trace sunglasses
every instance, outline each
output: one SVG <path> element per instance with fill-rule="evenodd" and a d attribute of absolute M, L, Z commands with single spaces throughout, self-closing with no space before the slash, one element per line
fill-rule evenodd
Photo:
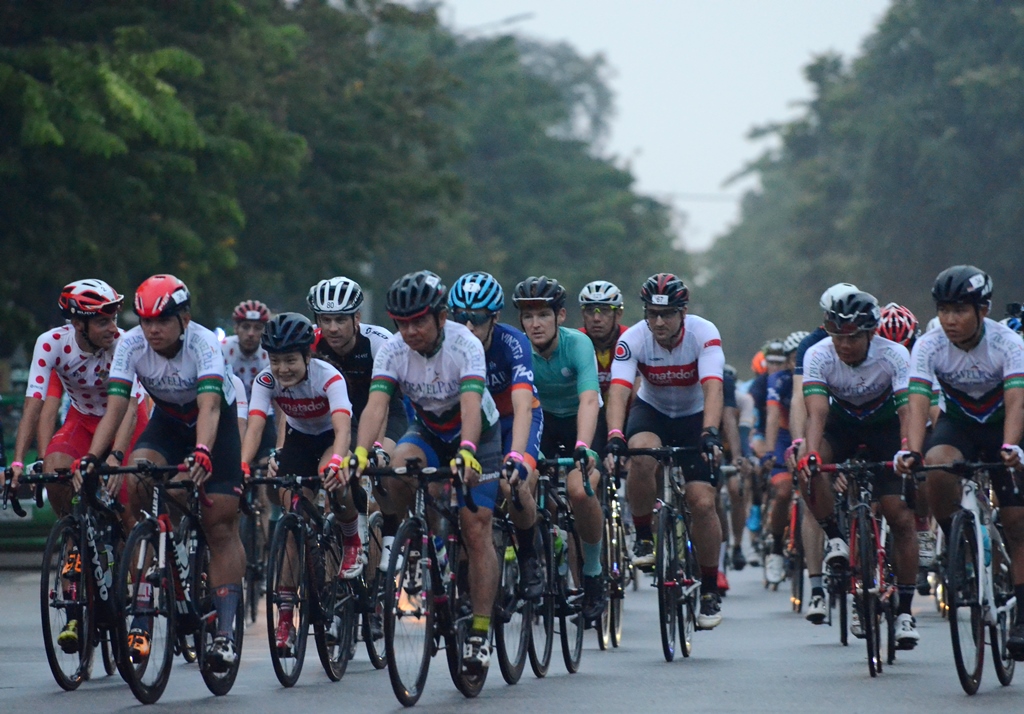
<path fill-rule="evenodd" d="M 605 305 L 590 305 L 582 308 L 582 312 L 589 316 L 594 316 L 599 315 L 606 311 L 613 314 L 619 311 L 623 309 L 619 306 Z"/>
<path fill-rule="evenodd" d="M 458 323 L 463 325 L 470 323 L 476 326 L 484 325 L 492 319 L 494 313 L 483 313 L 461 310 L 452 312 L 452 318 Z"/>
<path fill-rule="evenodd" d="M 660 317 L 663 321 L 667 321 L 681 315 L 681 309 L 663 310 L 655 310 L 645 309 L 644 314 L 646 320 L 653 322 L 657 321 Z"/>
<path fill-rule="evenodd" d="M 831 321 L 824 322 L 824 328 L 827 334 L 833 336 L 853 337 L 864 330 L 851 322 L 840 326 Z"/>

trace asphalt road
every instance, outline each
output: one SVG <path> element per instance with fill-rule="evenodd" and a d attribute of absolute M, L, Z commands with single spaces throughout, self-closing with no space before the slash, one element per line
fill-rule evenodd
<path fill-rule="evenodd" d="M 868 712 L 1020 711 L 1024 704 L 1024 680 L 1005 688 L 999 685 L 986 652 L 986 669 L 979 694 L 968 698 L 959 687 L 952 659 L 948 627 L 936 612 L 932 598 L 917 597 L 914 607 L 923 641 L 915 651 L 898 653 L 898 661 L 874 681 L 868 675 L 863 641 L 851 638 L 849 647 L 840 646 L 837 627 L 813 626 L 789 610 L 788 591 L 769 592 L 762 588 L 760 568 L 730 573 L 732 589 L 723 604 L 724 622 L 714 632 L 697 632 L 692 657 L 667 664 L 662 657 L 657 622 L 657 598 L 648 578 L 626 597 L 624 643 L 617 651 L 599 652 L 594 634 L 588 631 L 580 673 L 567 675 L 556 650 L 548 678 L 539 681 L 527 670 L 518 686 L 505 685 L 495 661 L 486 686 L 478 699 L 467 700 L 452 686 L 442 654 L 433 660 L 426 690 L 415 710 L 426 712 L 575 712 L 704 711 L 723 712 Z M 269 661 L 265 628 L 258 623 L 247 632 L 239 676 L 231 693 L 219 699 L 209 694 L 194 666 L 177 661 L 165 695 L 152 710 L 226 712 L 312 712 L 323 711 L 390 712 L 403 710 L 392 693 L 386 672 L 373 670 L 361 649 L 340 683 L 329 683 L 311 646 L 299 685 L 287 691 L 278 684 Z M 110 712 L 141 708 L 117 675 L 86 682 L 77 692 L 65 693 L 53 682 L 42 647 L 38 607 L 38 574 L 26 571 L 0 572 L 0 712 Z"/>

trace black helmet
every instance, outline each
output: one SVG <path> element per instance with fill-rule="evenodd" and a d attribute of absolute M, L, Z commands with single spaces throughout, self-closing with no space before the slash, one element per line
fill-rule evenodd
<path fill-rule="evenodd" d="M 961 303 L 979 306 L 985 305 L 990 301 L 993 289 L 991 278 L 979 268 L 969 265 L 958 265 L 946 269 L 937 276 L 932 288 L 932 297 L 936 303 Z"/>
<path fill-rule="evenodd" d="M 863 291 L 854 291 L 833 300 L 824 317 L 826 331 L 830 334 L 852 334 L 862 331 L 875 331 L 881 319 L 881 312 L 877 301 L 875 297 Z"/>
<path fill-rule="evenodd" d="M 404 275 L 390 286 L 386 296 L 386 308 L 390 317 L 397 320 L 410 320 L 429 313 L 437 314 L 445 307 L 446 289 L 439 276 L 430 271 L 423 270 Z"/>
<path fill-rule="evenodd" d="M 654 305 L 662 307 L 673 307 L 682 308 L 688 304 L 689 294 L 687 286 L 676 275 L 669 273 L 658 273 L 649 277 L 641 287 L 640 296 L 645 305 Z"/>
<path fill-rule="evenodd" d="M 267 322 L 261 338 L 261 345 L 269 353 L 280 354 L 307 350 L 313 343 L 315 338 L 314 327 L 308 318 L 301 314 L 293 312 L 284 312 L 273 317 Z"/>
<path fill-rule="evenodd" d="M 542 302 L 550 305 L 555 312 L 564 307 L 566 296 L 566 290 L 555 280 L 543 276 L 537 277 L 531 276 L 517 284 L 513 296 L 513 302 L 517 308 L 521 308 L 521 302 Z"/>

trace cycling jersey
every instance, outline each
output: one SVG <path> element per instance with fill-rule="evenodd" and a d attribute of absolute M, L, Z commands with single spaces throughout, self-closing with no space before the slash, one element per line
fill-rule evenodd
<path fill-rule="evenodd" d="M 614 358 L 615 348 L 617 341 L 610 348 L 603 350 L 599 350 L 594 346 L 597 363 L 600 391 L 602 398 L 606 396 L 608 388 L 611 383 L 611 369 Z M 619 339 L 627 331 L 627 326 L 621 324 L 618 326 L 619 332 Z M 587 334 L 586 328 L 580 328 L 580 332 Z"/>
<path fill-rule="evenodd" d="M 1002 423 L 1004 416 L 1004 389 L 1024 388 L 1024 340 L 1013 331 L 993 320 L 985 318 L 980 343 L 968 352 L 954 345 L 941 329 L 928 332 L 919 338 L 913 349 L 910 373 L 910 393 L 931 397 L 933 382 L 937 380 L 942 392 L 941 408 L 947 417 L 959 422 Z"/>
<path fill-rule="evenodd" d="M 595 352 L 590 338 L 578 331 L 560 326 L 558 330 L 558 344 L 549 358 L 545 358 L 533 350 L 534 382 L 544 412 L 560 417 L 575 416 L 579 410 L 579 396 L 586 391 L 598 392 L 600 405 L 600 389 Z"/>
<path fill-rule="evenodd" d="M 481 394 L 482 429 L 486 430 L 498 424 L 498 414 L 493 398 L 486 388 L 486 361 L 482 344 L 467 327 L 449 320 L 443 324 L 442 344 L 434 354 L 425 356 L 409 348 L 400 333 L 391 336 L 378 352 L 374 362 L 370 392 L 381 391 L 392 397 L 399 386 L 412 405 L 416 420 L 446 443 L 458 438 L 462 426 L 460 394 L 469 391 Z"/>
<path fill-rule="evenodd" d="M 157 408 L 171 417 L 188 425 L 194 425 L 198 416 L 197 396 L 202 393 L 216 393 L 222 397 L 222 409 L 229 407 L 234 414 L 235 388 L 230 379 L 226 379 L 226 368 L 218 340 L 213 332 L 191 320 L 185 328 L 180 349 L 174 357 L 168 358 L 159 354 L 150 347 L 140 327 L 136 327 L 123 335 L 114 354 L 110 372 L 109 394 L 129 398 L 131 385 L 136 377 L 152 398 Z"/>
<path fill-rule="evenodd" d="M 244 390 L 247 397 L 251 395 L 253 381 L 258 373 L 269 366 L 269 355 L 262 347 L 258 347 L 252 354 L 246 355 L 239 345 L 239 339 L 237 335 L 226 336 L 221 344 L 225 362 L 229 373 L 232 373 L 240 378 L 244 386 Z"/>
<path fill-rule="evenodd" d="M 612 367 L 612 383 L 632 388 L 637 372 L 643 377 L 637 396 L 662 414 L 674 418 L 692 415 L 704 411 L 704 397 L 701 385 L 707 380 L 723 380 L 724 357 L 719 332 L 712 322 L 693 315 L 686 315 L 679 341 L 670 351 L 658 344 L 646 321 L 630 327 L 618 342 L 615 361 Z"/>
<path fill-rule="evenodd" d="M 123 331 L 117 341 L 109 348 L 96 353 L 82 351 L 78 345 L 74 326 L 69 324 L 48 331 L 40 335 L 35 344 L 26 393 L 26 398 L 44 399 L 50 393 L 55 376 L 67 393 L 74 408 L 83 415 L 101 416 L 106 413 L 108 390 L 108 379 L 111 375 L 111 364 L 117 350 L 125 335 Z M 137 380 L 129 377 L 124 396 L 142 400 L 144 395 Z"/>
<path fill-rule="evenodd" d="M 336 367 L 345 377 L 353 415 L 357 418 L 361 415 L 367 403 L 373 373 L 374 359 L 380 349 L 393 334 L 379 326 L 364 323 L 360 323 L 360 332 L 355 338 L 355 343 L 351 351 L 342 356 L 333 351 L 323 337 L 320 328 L 316 328 L 313 349 L 314 354 Z"/>
<path fill-rule="evenodd" d="M 825 339 L 829 336 L 824 327 L 820 326 L 805 337 L 799 344 L 796 351 L 796 363 L 793 372 L 793 376 L 803 376 L 804 370 L 804 361 L 806 353 L 810 348 Z"/>
<path fill-rule="evenodd" d="M 238 419 L 247 420 L 249 411 L 249 400 L 247 396 L 244 384 L 239 376 L 235 374 L 231 374 L 231 379 L 235 388 L 237 416 Z"/>
<path fill-rule="evenodd" d="M 528 338 L 521 331 L 503 324 L 496 324 L 493 329 L 490 348 L 484 353 L 487 364 L 487 387 L 494 399 L 499 416 L 503 418 L 513 416 L 512 392 L 519 389 L 529 389 L 533 396 L 533 408 L 540 405 L 534 383 L 532 352 Z"/>
<path fill-rule="evenodd" d="M 805 396 L 820 395 L 829 397 L 831 410 L 837 418 L 860 423 L 878 423 L 895 418 L 897 408 L 907 403 L 908 394 L 909 354 L 904 346 L 876 335 L 871 340 L 865 360 L 856 366 L 847 365 L 840 360 L 830 336 L 809 349 L 804 358 L 803 392 Z"/>
<path fill-rule="evenodd" d="M 351 416 L 352 407 L 344 379 L 338 370 L 321 360 L 309 360 L 306 378 L 292 387 L 282 387 L 269 368 L 260 372 L 254 382 L 249 414 L 266 418 L 272 402 L 283 412 L 290 428 L 308 435 L 315 435 L 333 430 L 332 418 L 335 413 L 342 412 Z"/>
<path fill-rule="evenodd" d="M 779 428 L 788 431 L 789 427 L 789 418 L 793 386 L 793 374 L 788 368 L 769 375 L 767 382 L 766 407 L 773 405 L 779 407 L 780 413 Z"/>

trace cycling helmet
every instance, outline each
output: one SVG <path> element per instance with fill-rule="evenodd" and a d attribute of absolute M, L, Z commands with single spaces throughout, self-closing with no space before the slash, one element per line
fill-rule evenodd
<path fill-rule="evenodd" d="M 822 311 L 828 311 L 834 299 L 840 298 L 853 292 L 857 292 L 858 288 L 854 285 L 849 283 L 837 283 L 825 290 L 821 295 L 819 303 Z"/>
<path fill-rule="evenodd" d="M 916 318 L 909 309 L 896 303 L 892 302 L 881 308 L 881 319 L 877 329 L 879 335 L 894 342 L 907 346 L 918 336 L 918 323 Z"/>
<path fill-rule="evenodd" d="M 263 302 L 256 300 L 245 300 L 240 303 L 234 308 L 233 315 L 233 320 L 237 322 L 248 321 L 257 321 L 263 323 L 269 322 L 270 314 L 269 308 Z"/>
<path fill-rule="evenodd" d="M 782 340 L 772 339 L 765 343 L 761 351 L 766 362 L 769 363 L 780 363 L 785 362 L 786 356 L 785 346 Z"/>
<path fill-rule="evenodd" d="M 344 276 L 338 276 L 330 279 L 322 280 L 310 288 L 307 297 L 307 303 L 314 314 L 341 314 L 350 315 L 359 311 L 364 299 L 364 295 L 358 283 Z"/>
<path fill-rule="evenodd" d="M 1022 326 L 1024 326 L 1020 317 L 1011 316 L 1001 319 L 1000 323 L 1008 327 L 1019 334 L 1022 334 Z"/>
<path fill-rule="evenodd" d="M 523 302 L 542 302 L 551 306 L 556 313 L 565 305 L 566 291 L 557 281 L 544 276 L 536 277 L 532 276 L 517 284 L 513 296 L 513 303 L 519 308 Z"/>
<path fill-rule="evenodd" d="M 429 313 L 438 314 L 445 306 L 446 289 L 438 275 L 430 271 L 423 270 L 404 275 L 391 285 L 386 296 L 386 309 L 391 318 L 397 320 L 412 320 Z"/>
<path fill-rule="evenodd" d="M 801 343 L 810 333 L 806 331 L 794 331 L 787 336 L 783 341 L 783 350 L 786 356 L 796 351 Z"/>
<path fill-rule="evenodd" d="M 107 283 L 98 279 L 85 279 L 70 283 L 63 288 L 59 297 L 58 304 L 65 319 L 76 317 L 86 318 L 101 314 L 106 315 L 113 315 L 120 311 L 124 297 L 118 293 Z"/>
<path fill-rule="evenodd" d="M 856 291 L 834 300 L 825 314 L 825 330 L 831 334 L 854 334 L 861 331 L 874 331 L 880 322 L 881 312 L 875 297 L 865 292 Z"/>
<path fill-rule="evenodd" d="M 730 378 L 734 380 L 738 377 L 738 373 L 735 367 L 729 364 L 725 364 L 723 368 L 723 377 Z"/>
<path fill-rule="evenodd" d="M 623 307 L 623 298 L 621 292 L 617 286 L 610 282 L 602 280 L 596 280 L 586 284 L 579 293 L 578 300 L 581 307 L 589 305 L 605 305 L 617 307 Z"/>
<path fill-rule="evenodd" d="M 971 265 L 958 265 L 946 269 L 937 276 L 932 288 L 932 297 L 936 303 L 954 303 L 971 304 L 979 307 L 987 305 L 990 301 L 993 290 L 991 278 L 981 270 Z"/>
<path fill-rule="evenodd" d="M 463 275 L 454 282 L 448 294 L 448 304 L 450 308 L 455 308 L 473 310 L 484 310 L 495 313 L 504 307 L 504 297 L 502 287 L 493 276 L 485 272 L 472 272 Z"/>
<path fill-rule="evenodd" d="M 188 309 L 190 305 L 190 293 L 184 282 L 172 275 L 166 274 L 158 274 L 146 279 L 136 290 L 133 311 L 141 318 L 154 318 L 176 315 Z"/>
<path fill-rule="evenodd" d="M 766 373 L 767 369 L 767 364 L 763 350 L 759 350 L 753 357 L 751 363 L 751 369 L 755 375 L 762 375 Z"/>
<path fill-rule="evenodd" d="M 309 319 L 300 313 L 290 312 L 285 312 L 277 315 L 268 321 L 261 339 L 261 345 L 268 353 L 279 354 L 308 350 L 314 341 L 315 335 L 314 327 Z"/>
<path fill-rule="evenodd" d="M 682 308 L 688 304 L 689 294 L 687 286 L 676 275 L 669 273 L 659 273 L 649 277 L 641 287 L 640 296 L 645 305 L 651 305 Z"/>

